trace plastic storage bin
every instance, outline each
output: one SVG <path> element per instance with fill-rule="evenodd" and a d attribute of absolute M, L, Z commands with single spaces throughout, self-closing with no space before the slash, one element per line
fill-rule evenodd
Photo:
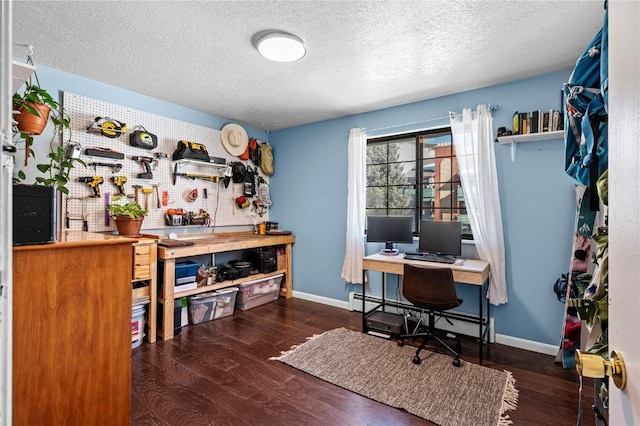
<path fill-rule="evenodd" d="M 198 263 L 190 261 L 187 262 L 179 263 L 175 263 L 175 274 L 176 284 L 180 284 L 188 282 L 196 282 L 196 276 L 199 265 Z"/>
<path fill-rule="evenodd" d="M 246 310 L 274 301 L 278 299 L 279 295 L 281 282 L 284 274 L 280 274 L 272 277 L 261 279 L 240 284 L 238 290 L 238 295 L 236 299 L 236 307 L 241 310 Z"/>
<path fill-rule="evenodd" d="M 236 296 L 238 290 L 235 286 L 230 288 L 219 290 L 212 292 L 204 293 L 188 297 L 188 318 L 190 324 L 197 324 L 228 316 L 233 314 L 235 304 Z"/>

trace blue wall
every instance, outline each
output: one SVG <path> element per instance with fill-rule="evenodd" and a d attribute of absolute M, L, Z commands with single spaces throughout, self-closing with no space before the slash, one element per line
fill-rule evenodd
<path fill-rule="evenodd" d="M 349 128 L 367 127 L 371 136 L 411 131 L 448 124 L 448 119 L 430 120 L 464 108 L 474 108 L 482 102 L 500 106 L 494 114 L 494 127 L 505 126 L 509 128 L 513 112 L 543 109 L 558 109 L 560 105 L 560 87 L 570 74 L 569 70 L 524 80 L 405 105 L 268 133 L 245 125 L 249 136 L 272 142 L 275 155 L 275 173 L 271 180 L 271 220 L 280 222 L 280 228 L 294 231 L 296 235 L 293 262 L 294 291 L 345 301 L 350 290 L 360 290 L 359 286 L 348 285 L 340 278 L 345 246 L 347 179 L 347 140 Z M 563 172 L 563 145 L 561 140 L 524 143 L 518 146 L 516 162 L 511 163 L 509 146 L 495 145 L 505 237 L 509 304 L 493 308 L 497 333 L 519 338 L 555 345 L 559 343 L 563 305 L 556 300 L 552 287 L 557 277 L 568 269 L 574 210 L 572 182 Z M 196 124 L 219 129 L 230 120 L 200 112 L 36 64 L 40 83 L 51 92 L 68 91 Z M 476 294 L 463 286 L 458 286 L 469 312 L 475 309 Z M 38 158 L 48 153 L 48 140 L 36 145 Z M 426 120 L 422 125 L 397 125 Z"/>
<path fill-rule="evenodd" d="M 360 291 L 360 287 L 347 284 L 341 277 L 345 243 L 347 200 L 347 142 L 349 129 L 356 127 L 372 129 L 367 135 L 389 134 L 447 125 L 448 119 L 435 119 L 447 115 L 449 111 L 459 112 L 464 108 L 474 108 L 484 102 L 499 106 L 493 115 L 494 131 L 500 126 L 511 128 L 512 114 L 516 111 L 560 109 L 560 88 L 571 72 L 567 70 L 528 79 L 400 106 L 272 132 L 268 135 L 274 148 L 275 174 L 272 180 L 272 220 L 279 221 L 281 229 L 291 229 L 296 235 L 293 263 L 294 290 L 324 297 L 346 301 L 350 290 Z M 563 171 L 563 141 L 559 139 L 518 144 L 516 160 L 512 163 L 509 146 L 495 144 L 506 249 L 506 271 L 509 299 L 508 304 L 492 308 L 498 334 L 554 345 L 559 343 L 564 305 L 558 302 L 552 288 L 557 277 L 568 269 L 574 217 L 573 182 Z M 474 312 L 477 298 L 475 290 L 460 286 L 461 297 L 467 301 L 465 310 Z M 399 125 L 418 121 L 424 123 Z"/>
<path fill-rule="evenodd" d="M 216 129 L 220 129 L 231 120 L 194 110 L 123 89 L 105 84 L 82 77 L 43 66 L 36 63 L 37 75 L 41 86 L 49 91 L 55 98 L 57 94 L 66 91 L 148 112 L 178 120 Z M 268 136 L 265 131 L 248 126 L 243 125 L 250 137 L 262 140 L 267 140 Z M 39 139 L 46 139 L 44 155 L 48 154 L 48 142 L 51 135 L 43 136 Z"/>

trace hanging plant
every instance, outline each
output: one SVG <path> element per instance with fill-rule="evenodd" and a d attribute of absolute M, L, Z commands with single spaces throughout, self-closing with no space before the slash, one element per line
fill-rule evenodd
<path fill-rule="evenodd" d="M 37 76 L 34 72 L 35 84 L 31 78 L 25 82 L 25 87 L 22 93 L 15 93 L 12 100 L 13 108 L 17 112 L 14 116 L 15 122 L 13 132 L 15 138 L 25 140 L 25 158 L 24 165 L 28 166 L 28 157 L 34 155 L 32 148 L 33 136 L 42 134 L 49 120 L 55 125 L 55 135 L 61 135 L 64 129 L 70 127 L 70 118 L 65 114 L 63 109 L 59 102 L 54 99 L 49 92 L 41 87 Z M 27 63 L 33 65 L 33 63 L 29 56 Z"/>
<path fill-rule="evenodd" d="M 13 108 L 18 113 L 14 115 L 15 122 L 13 127 L 14 139 L 25 141 L 25 155 L 24 166 L 28 166 L 28 158 L 35 155 L 32 148 L 33 136 L 41 134 L 50 120 L 54 125 L 54 138 L 61 135 L 64 129 L 70 129 L 70 118 L 65 113 L 59 102 L 54 99 L 49 92 L 41 87 L 37 76 L 34 72 L 35 85 L 31 77 L 24 85 L 24 90 L 20 93 L 15 93 L 12 100 Z M 48 163 L 37 164 L 38 170 L 43 173 L 44 177 L 40 176 L 35 178 L 37 184 L 52 187 L 57 187 L 63 194 L 69 194 L 66 185 L 69 181 L 69 170 L 78 164 L 87 166 L 81 159 L 68 156 L 65 147 L 51 145 L 51 151 L 48 155 Z M 21 169 L 17 174 L 17 180 L 22 181 L 26 179 L 25 173 Z M 33 66 L 33 61 L 28 56 L 27 63 Z"/>

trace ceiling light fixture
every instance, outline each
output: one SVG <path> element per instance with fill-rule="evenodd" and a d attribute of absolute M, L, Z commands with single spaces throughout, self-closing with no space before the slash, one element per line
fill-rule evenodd
<path fill-rule="evenodd" d="M 255 35 L 253 39 L 255 47 L 262 56 L 268 59 L 279 62 L 290 62 L 297 61 L 306 55 L 306 49 L 302 40 L 298 37 L 292 34 L 278 31 L 263 31 Z"/>

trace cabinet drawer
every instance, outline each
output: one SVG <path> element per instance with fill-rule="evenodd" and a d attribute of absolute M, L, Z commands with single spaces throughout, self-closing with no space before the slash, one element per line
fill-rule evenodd
<path fill-rule="evenodd" d="M 134 247 L 134 255 L 146 255 L 150 254 L 150 246 L 148 245 L 137 245 L 135 246 Z"/>
<path fill-rule="evenodd" d="M 149 265 L 150 263 L 150 255 L 148 254 L 143 254 L 139 255 L 135 255 L 134 258 L 134 264 L 135 266 L 144 265 Z"/>
<path fill-rule="evenodd" d="M 139 288 L 132 290 L 132 298 L 135 299 L 145 297 L 149 297 L 150 293 L 149 288 L 148 286 Z"/>
<path fill-rule="evenodd" d="M 144 265 L 136 265 L 134 268 L 133 275 L 133 279 L 137 280 L 140 279 L 146 279 L 150 278 L 150 266 L 151 265 L 148 264 Z"/>

